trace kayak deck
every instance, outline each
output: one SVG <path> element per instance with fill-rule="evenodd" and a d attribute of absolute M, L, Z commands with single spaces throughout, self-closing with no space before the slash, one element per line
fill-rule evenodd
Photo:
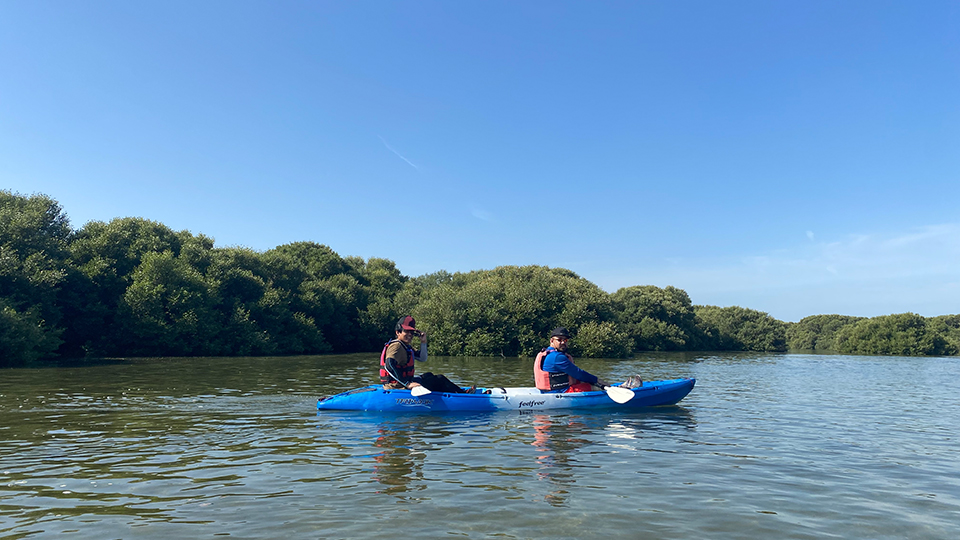
<path fill-rule="evenodd" d="M 533 387 L 500 387 L 478 388 L 478 392 L 491 392 L 470 394 L 432 392 L 421 396 L 412 396 L 410 390 L 387 390 L 378 385 L 363 387 L 320 399 L 317 404 L 318 410 L 351 410 L 407 412 L 528 410 L 623 408 L 649 407 L 675 404 L 684 398 L 693 388 L 696 381 L 692 377 L 672 380 L 646 381 L 641 387 L 633 388 L 635 396 L 624 404 L 617 404 L 603 391 L 560 393 L 544 393 Z"/>

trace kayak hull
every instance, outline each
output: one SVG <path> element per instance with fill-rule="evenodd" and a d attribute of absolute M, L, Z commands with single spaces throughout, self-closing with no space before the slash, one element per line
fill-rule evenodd
<path fill-rule="evenodd" d="M 615 403 L 604 391 L 561 393 L 543 393 L 535 388 L 489 388 L 490 394 L 467 394 L 434 392 L 420 396 L 412 396 L 410 390 L 387 390 L 378 385 L 363 387 L 320 399 L 317 404 L 318 410 L 350 410 L 396 412 L 425 412 L 535 410 L 631 408 L 673 405 L 683 399 L 693 388 L 696 381 L 692 378 L 644 382 L 643 386 L 634 388 L 635 396 L 624 404 Z M 489 390 L 482 388 L 477 391 Z"/>

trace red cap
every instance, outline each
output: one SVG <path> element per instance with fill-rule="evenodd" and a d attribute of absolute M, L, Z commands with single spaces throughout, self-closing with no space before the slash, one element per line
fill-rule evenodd
<path fill-rule="evenodd" d="M 401 331 L 402 329 L 411 330 L 416 330 L 416 324 L 415 319 L 411 316 L 405 316 L 398 321 L 396 325 L 396 331 Z"/>

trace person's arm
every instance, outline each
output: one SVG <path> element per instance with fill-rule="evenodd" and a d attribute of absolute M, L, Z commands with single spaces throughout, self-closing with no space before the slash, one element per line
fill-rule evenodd
<path fill-rule="evenodd" d="M 597 384 L 599 378 L 586 371 L 582 370 L 573 363 L 565 353 L 558 353 L 553 360 L 554 368 L 565 373 L 570 376 L 580 381 L 592 384 Z"/>
<path fill-rule="evenodd" d="M 421 344 L 414 357 L 416 361 L 422 362 L 426 362 L 428 358 L 427 341 L 428 341 L 426 333 L 421 333 L 420 338 Z"/>

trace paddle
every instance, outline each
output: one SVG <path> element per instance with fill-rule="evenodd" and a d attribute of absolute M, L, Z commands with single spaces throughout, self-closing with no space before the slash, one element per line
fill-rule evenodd
<path fill-rule="evenodd" d="M 432 392 L 424 386 L 420 385 L 415 387 L 411 390 L 411 394 L 413 397 L 417 397 L 429 394 Z"/>
<path fill-rule="evenodd" d="M 624 404 L 631 400 L 635 395 L 634 391 L 630 389 L 616 386 L 611 386 L 607 385 L 602 387 L 602 388 L 612 400 L 619 404 Z"/>

